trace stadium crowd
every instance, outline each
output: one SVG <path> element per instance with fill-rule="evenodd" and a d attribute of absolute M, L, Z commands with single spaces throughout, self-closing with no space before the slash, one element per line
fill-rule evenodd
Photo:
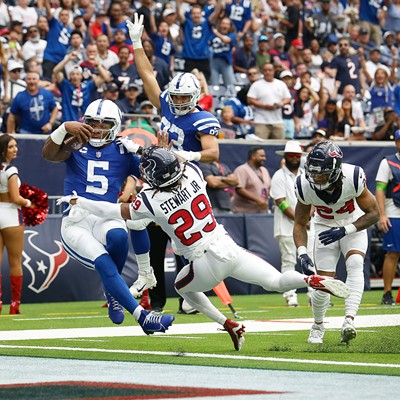
<path fill-rule="evenodd" d="M 87 105 L 95 99 L 103 98 L 115 100 L 125 115 L 124 127 L 138 126 L 136 114 L 147 113 L 144 129 L 154 133 L 157 127 L 155 109 L 144 110 L 147 98 L 135 62 L 135 57 L 126 22 L 132 19 L 134 12 L 144 16 L 143 48 L 152 65 L 160 87 L 165 88 L 177 71 L 195 72 L 203 84 L 199 104 L 219 118 L 223 127 L 219 136 L 229 138 L 297 139 L 310 138 L 317 129 L 325 130 L 327 138 L 342 140 L 393 140 L 393 134 L 399 123 L 400 103 L 398 60 L 400 37 L 400 4 L 398 0 L 371 1 L 363 0 L 342 1 L 336 0 L 307 1 L 295 0 L 190 0 L 186 1 L 72 0 L 0 0 L 0 64 L 2 132 L 47 133 L 64 121 L 81 119 Z"/>

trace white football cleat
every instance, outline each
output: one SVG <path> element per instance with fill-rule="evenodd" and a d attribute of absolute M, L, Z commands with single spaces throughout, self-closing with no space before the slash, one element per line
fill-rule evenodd
<path fill-rule="evenodd" d="M 350 290 L 348 286 L 343 282 L 339 280 L 314 274 L 303 279 L 308 283 L 308 285 L 312 288 L 316 290 L 320 290 L 340 298 L 347 298 L 350 294 Z"/>
<path fill-rule="evenodd" d="M 341 329 L 341 343 L 348 343 L 357 336 L 357 333 L 355 328 L 353 319 L 349 318 L 345 318 L 344 322 Z"/>
<path fill-rule="evenodd" d="M 314 323 L 310 329 L 310 333 L 308 339 L 308 343 L 311 344 L 322 344 L 324 336 L 325 330 L 324 324 L 318 324 Z"/>
<path fill-rule="evenodd" d="M 137 279 L 129 289 L 131 293 L 134 297 L 140 297 L 145 290 L 150 289 L 151 289 L 156 286 L 157 282 L 157 281 L 154 274 L 153 268 L 152 267 L 150 272 L 146 274 L 139 274 Z"/>
<path fill-rule="evenodd" d="M 289 307 L 297 307 L 298 305 L 298 298 L 296 292 L 293 290 L 283 293 L 283 297 L 285 298 L 286 302 Z"/>

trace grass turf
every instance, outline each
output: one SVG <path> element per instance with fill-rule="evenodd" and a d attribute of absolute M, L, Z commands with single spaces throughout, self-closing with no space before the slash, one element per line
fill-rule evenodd
<path fill-rule="evenodd" d="M 113 337 L 66 339 L 36 339 L 1 342 L 0 355 L 20 355 L 29 356 L 146 362 L 163 363 L 293 370 L 344 372 L 393 375 L 400 375 L 399 355 L 400 351 L 399 327 L 381 327 L 359 328 L 357 338 L 348 346 L 339 343 L 339 329 L 327 329 L 323 345 L 307 345 L 308 330 L 254 333 L 246 333 L 246 341 L 241 352 L 235 352 L 228 334 L 167 335 Z M 7 306 L 2 308 L 0 331 L 48 329 L 91 328 L 113 326 L 107 316 L 107 310 L 101 307 L 105 302 L 74 302 L 70 303 L 23 304 L 21 308 L 23 315 L 6 316 Z M 234 305 L 239 315 L 248 320 L 270 320 L 300 318 L 312 318 L 311 308 L 307 306 L 306 294 L 299 294 L 300 307 L 287 308 L 281 295 L 276 294 L 243 296 L 234 296 Z M 380 306 L 382 291 L 367 291 L 358 315 L 400 314 L 400 306 Z M 194 315 L 176 315 L 175 324 L 210 322 L 203 314 Z M 333 298 L 334 306 L 329 308 L 327 316 L 344 316 L 344 300 Z M 164 312 L 176 312 L 178 303 L 177 299 L 169 299 Z M 211 297 L 212 302 L 231 319 L 232 313 L 221 304 L 218 298 Z M 136 325 L 134 319 L 127 315 L 123 326 Z M 7 346 L 22 346 L 17 348 Z"/>

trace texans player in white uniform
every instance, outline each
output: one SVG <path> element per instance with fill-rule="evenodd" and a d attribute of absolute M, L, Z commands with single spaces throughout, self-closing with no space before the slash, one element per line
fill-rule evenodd
<path fill-rule="evenodd" d="M 188 264 L 180 271 L 175 280 L 175 289 L 190 305 L 223 326 L 230 335 L 236 350 L 240 350 L 244 340 L 244 326 L 225 317 L 210 301 L 203 291 L 211 290 L 227 277 L 232 277 L 248 283 L 260 285 L 266 290 L 283 292 L 291 289 L 309 287 L 326 291 L 340 297 L 346 297 L 349 293 L 348 287 L 341 281 L 326 279 L 317 275 L 306 276 L 294 271 L 289 271 L 283 274 L 265 261 L 237 245 L 229 236 L 222 225 L 216 223 L 206 190 L 206 182 L 203 178 L 201 171 L 195 164 L 188 162 L 181 163 L 174 152 L 159 146 L 153 146 L 144 150 L 140 163 L 141 177 L 147 184 L 131 204 L 112 204 L 104 202 L 97 202 L 76 196 L 65 196 L 58 201 L 77 205 L 82 209 L 104 218 L 124 218 L 131 227 L 138 229 L 152 221 L 158 224 L 172 239 L 174 251 L 188 260 Z"/>
<path fill-rule="evenodd" d="M 131 174 L 138 176 L 139 158 L 132 154 L 140 147 L 128 139 L 116 138 L 121 126 L 121 112 L 117 105 L 109 100 L 96 100 L 89 105 L 84 115 L 84 124 L 76 122 L 67 122 L 54 131 L 47 140 L 43 149 L 43 157 L 49 161 L 66 163 L 66 176 L 64 182 L 64 193 L 68 195 L 76 191 L 79 195 L 95 201 L 104 200 L 116 203 L 125 178 Z M 145 333 L 163 332 L 171 325 L 174 315 L 156 316 L 148 313 L 138 304 L 120 275 L 124 266 L 128 252 L 128 238 L 126 226 L 120 219 L 94 217 L 81 208 L 65 209 L 61 229 L 61 235 L 64 248 L 74 258 L 86 267 L 95 269 L 99 274 L 102 281 L 107 299 L 109 316 L 114 323 L 119 324 L 124 320 L 123 307 L 131 313 L 142 327 Z M 137 244 L 133 243 L 136 254 L 142 253 L 150 269 L 148 236 L 146 230 L 136 233 Z M 80 139 L 89 142 L 77 152 L 62 146 L 67 132 Z"/>
<path fill-rule="evenodd" d="M 375 198 L 366 186 L 366 177 L 361 167 L 342 163 L 343 154 L 340 148 L 332 142 L 325 141 L 316 144 L 307 157 L 305 167 L 305 173 L 297 177 L 295 185 L 296 194 L 298 201 L 295 212 L 294 239 L 304 273 L 314 269 L 314 265 L 307 253 L 307 225 L 310 219 L 311 207 L 315 206 L 315 236 L 319 238 L 314 242 L 313 257 L 316 262 L 316 270 L 321 276 L 334 277 L 336 272 L 336 268 L 341 252 L 345 259 L 347 274 L 346 283 L 350 289 L 350 294 L 345 303 L 345 317 L 341 330 L 341 342 L 347 343 L 356 337 L 356 330 L 354 326 L 354 320 L 361 302 L 364 286 L 363 264 L 368 245 L 367 228 L 379 220 L 379 211 Z M 312 305 L 314 321 L 308 339 L 308 343 L 323 343 L 325 328 L 323 322 L 330 299 L 328 294 L 317 290 L 312 295 Z"/>
<path fill-rule="evenodd" d="M 178 73 L 169 84 L 167 90 L 160 88 L 151 64 L 142 47 L 141 39 L 143 31 L 143 15 L 134 14 L 134 23 L 128 20 L 126 22 L 135 53 L 135 62 L 139 75 L 143 82 L 145 92 L 151 102 L 157 109 L 161 117 L 161 131 L 158 135 L 158 144 L 167 147 L 169 142 L 174 150 L 186 160 L 205 163 L 219 160 L 219 150 L 217 136 L 220 126 L 218 119 L 212 114 L 203 110 L 197 105 L 200 95 L 200 84 L 197 78 L 191 73 Z M 139 279 L 131 286 L 131 291 L 136 297 L 145 290 L 151 287 L 154 283 L 152 275 L 141 273 L 139 266 Z M 162 283 L 164 271 L 155 266 L 158 278 Z"/>

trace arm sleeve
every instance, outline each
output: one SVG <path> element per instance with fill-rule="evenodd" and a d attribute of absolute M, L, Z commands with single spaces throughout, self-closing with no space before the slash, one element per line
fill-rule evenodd
<path fill-rule="evenodd" d="M 101 201 L 95 201 L 91 200 L 81 197 L 77 198 L 77 205 L 84 209 L 88 211 L 92 214 L 102 218 L 115 219 L 123 219 L 121 213 L 121 204 L 117 204 Z"/>

